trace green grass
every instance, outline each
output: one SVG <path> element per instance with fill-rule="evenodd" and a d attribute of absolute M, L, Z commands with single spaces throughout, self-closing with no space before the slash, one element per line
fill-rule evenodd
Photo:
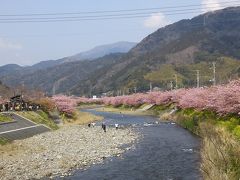
<path fill-rule="evenodd" d="M 240 118 L 238 117 L 228 117 L 231 119 L 228 119 L 222 120 L 218 122 L 218 125 L 224 127 L 226 129 L 238 139 L 240 140 Z"/>
<path fill-rule="evenodd" d="M 10 142 L 8 139 L 1 137 L 0 138 L 0 145 L 4 145 Z"/>
<path fill-rule="evenodd" d="M 13 119 L 5 115 L 0 113 L 0 123 L 7 122 L 11 122 L 12 120 Z"/>
<path fill-rule="evenodd" d="M 52 119 L 49 118 L 48 114 L 41 110 L 35 112 L 34 111 L 30 111 L 16 112 L 20 115 L 27 118 L 28 119 L 34 122 L 39 124 L 43 124 L 49 127 L 54 130 L 58 129 L 58 126 L 54 123 Z"/>
<path fill-rule="evenodd" d="M 233 135 L 238 139 L 240 140 L 240 117 L 233 114 L 232 114 L 225 116 L 220 116 L 217 114 L 213 112 L 209 111 L 200 111 L 192 109 L 185 109 L 183 110 L 179 110 L 176 115 L 177 116 L 177 120 L 179 123 L 179 124 L 188 129 L 194 133 L 198 134 L 199 132 L 199 123 L 203 122 L 207 122 L 211 123 L 216 126 L 221 127 L 222 127 Z"/>
<path fill-rule="evenodd" d="M 185 128 L 196 134 L 200 134 L 199 124 L 202 122 L 209 122 L 217 126 L 222 127 L 224 128 L 238 139 L 240 140 L 240 117 L 234 114 L 230 114 L 225 116 L 220 116 L 214 112 L 207 110 L 200 111 L 192 108 L 188 108 L 190 109 L 179 109 L 174 116 L 175 117 L 175 121 Z M 155 112 L 154 114 L 156 115 L 160 115 L 170 109 L 173 109 L 172 105 L 168 105 L 162 106 L 164 105 L 157 105 L 159 106 L 154 106 L 151 110 Z"/>

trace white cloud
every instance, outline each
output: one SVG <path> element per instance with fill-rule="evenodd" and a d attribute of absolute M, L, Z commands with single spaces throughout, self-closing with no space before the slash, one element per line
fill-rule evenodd
<path fill-rule="evenodd" d="M 213 11 L 221 9 L 232 6 L 238 6 L 239 4 L 239 2 L 225 2 L 218 0 L 202 0 L 201 4 L 202 6 L 202 11 L 204 12 Z"/>
<path fill-rule="evenodd" d="M 164 14 L 160 13 L 155 13 L 153 14 L 144 21 L 144 26 L 148 28 L 160 28 L 165 26 L 169 24 L 170 23 L 169 19 L 168 21 Z"/>
<path fill-rule="evenodd" d="M 18 43 L 12 42 L 9 41 L 9 40 L 2 38 L 0 38 L 0 49 L 22 49 L 22 45 Z"/>

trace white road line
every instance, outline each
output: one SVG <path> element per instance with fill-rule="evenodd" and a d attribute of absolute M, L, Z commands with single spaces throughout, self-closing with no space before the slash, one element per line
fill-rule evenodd
<path fill-rule="evenodd" d="M 34 124 L 38 124 L 25 117 L 14 112 L 11 113 L 16 114 L 14 115 L 18 116 Z"/>
<path fill-rule="evenodd" d="M 34 125 L 36 126 L 31 126 L 17 129 L 7 131 L 1 132 L 0 131 L 0 135 L 3 134 L 4 134 L 17 131 L 28 129 L 38 127 L 43 125 Z"/>
<path fill-rule="evenodd" d="M 20 115 L 15 112 L 11 112 L 11 113 L 24 119 L 25 120 L 37 125 L 37 123 L 32 121 L 29 119 L 21 115 Z M 43 126 L 49 129 L 49 130 L 53 130 L 52 129 L 44 124 L 40 124 Z M 10 113 L 7 112 L 2 112 L 8 114 Z"/>
<path fill-rule="evenodd" d="M 14 112 L 13 112 L 15 115 L 20 117 L 30 122 L 32 122 L 32 123 L 37 125 L 38 124 L 25 117 Z M 49 129 L 49 130 L 53 130 L 52 129 L 44 124 L 40 124 L 43 126 Z"/>

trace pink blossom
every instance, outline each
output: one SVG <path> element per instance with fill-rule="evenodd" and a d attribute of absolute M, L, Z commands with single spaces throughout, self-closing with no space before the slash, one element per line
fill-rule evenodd
<path fill-rule="evenodd" d="M 70 97 L 62 95 L 55 95 L 57 96 L 53 96 L 52 99 L 54 102 L 56 106 L 60 112 L 65 113 L 71 115 L 75 110 L 77 103 L 76 99 L 75 99 L 72 97 Z"/>
<path fill-rule="evenodd" d="M 86 98 L 78 98 L 77 102 L 88 103 L 101 103 L 107 105 L 118 106 L 122 105 L 135 106 L 139 106 L 143 104 L 151 104 L 164 105 L 172 103 L 179 107 L 184 109 L 188 108 L 192 108 L 200 110 L 208 109 L 213 111 L 221 115 L 230 114 L 228 113 L 240 114 L 240 80 L 235 80 L 226 85 L 222 85 L 211 87 L 203 88 L 181 89 L 171 91 L 159 92 L 140 93 L 124 96 L 110 97 L 106 97 L 95 100 Z"/>

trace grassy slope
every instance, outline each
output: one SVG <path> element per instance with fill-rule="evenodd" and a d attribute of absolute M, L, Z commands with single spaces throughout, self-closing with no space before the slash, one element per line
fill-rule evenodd
<path fill-rule="evenodd" d="M 35 112 L 33 111 L 29 111 L 17 112 L 17 114 L 18 114 L 29 119 L 30 120 L 39 124 L 44 124 L 54 130 L 58 129 L 58 126 L 54 123 L 52 119 L 50 119 L 48 115 L 44 112 L 41 110 Z"/>
<path fill-rule="evenodd" d="M 13 119 L 7 116 L 5 116 L 5 115 L 0 113 L 0 123 L 7 122 L 11 122 L 12 120 Z"/>
<path fill-rule="evenodd" d="M 204 62 L 200 62 L 192 64 L 180 64 L 176 65 L 170 64 L 165 64 L 161 66 L 158 70 L 150 72 L 144 76 L 145 79 L 154 83 L 162 86 L 165 87 L 164 84 L 169 83 L 169 82 L 174 80 L 174 74 L 178 75 L 179 86 L 183 87 L 186 86 L 195 86 L 196 84 L 196 71 L 194 70 L 200 70 L 200 76 L 201 84 L 203 85 L 207 85 L 210 83 L 209 80 L 212 79 L 212 69 L 209 67 L 212 67 L 211 63 L 203 61 Z M 216 63 L 217 72 L 216 77 L 217 81 L 221 83 L 226 82 L 231 78 L 235 78 L 239 76 L 240 62 L 239 60 L 232 59 L 227 57 L 223 57 L 221 58 L 215 59 Z"/>

